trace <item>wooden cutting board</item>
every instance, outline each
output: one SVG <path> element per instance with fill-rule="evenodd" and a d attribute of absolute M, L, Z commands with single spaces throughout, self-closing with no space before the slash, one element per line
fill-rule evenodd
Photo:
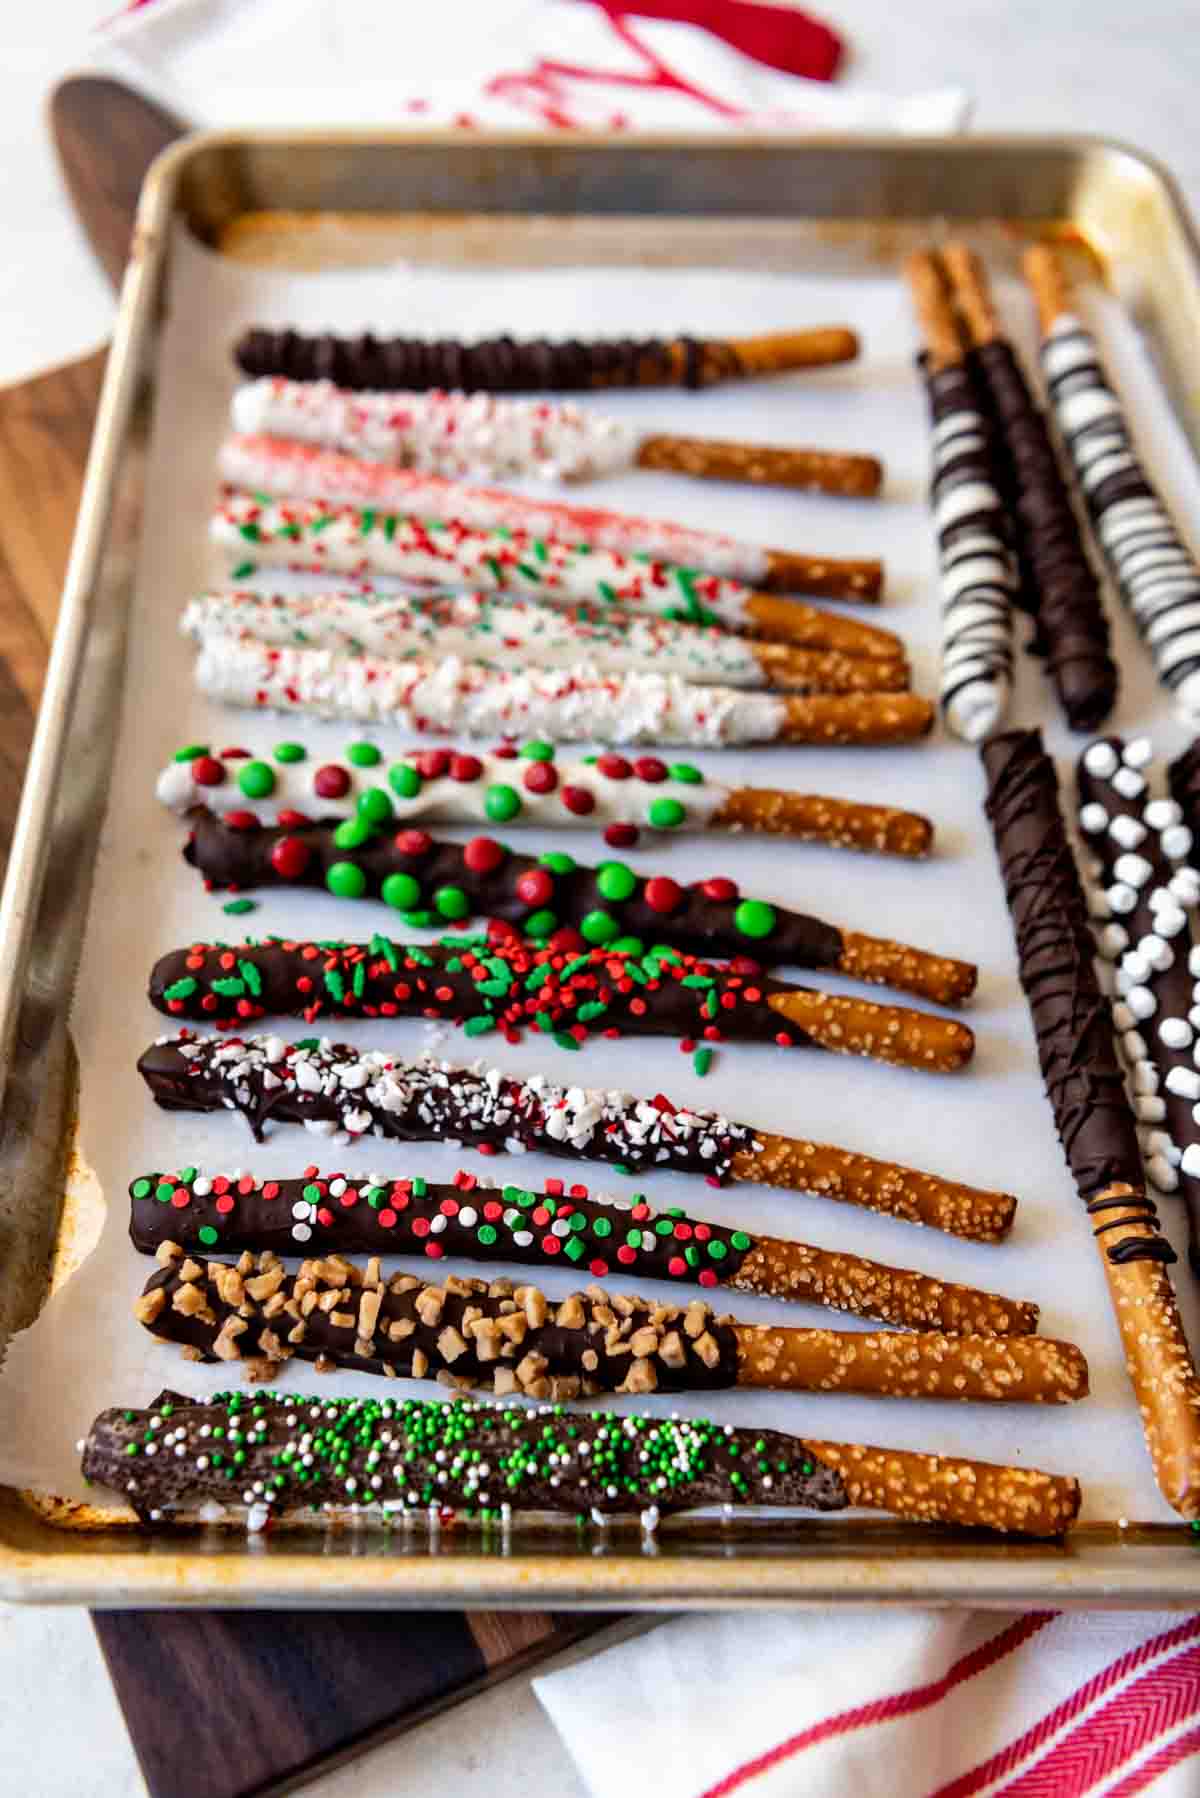
<path fill-rule="evenodd" d="M 94 1626 L 152 1798 L 240 1798 L 288 1790 L 416 1721 L 521 1670 L 615 1621 L 610 1617 L 519 1613 L 243 1612 L 95 1612 Z M 7 854 L 51 640 L 105 362 L 104 351 L 0 392 L 0 495 L 4 495 L 4 527 L 0 537 L 0 859 Z M 152 157 L 181 127 L 118 83 L 80 77 L 57 90 L 50 107 L 64 174 L 98 255 L 114 280 L 120 277 L 142 175 Z"/>

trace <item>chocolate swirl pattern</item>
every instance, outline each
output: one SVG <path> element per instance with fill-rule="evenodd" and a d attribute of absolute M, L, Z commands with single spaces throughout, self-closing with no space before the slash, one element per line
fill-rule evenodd
<path fill-rule="evenodd" d="M 1003 718 L 1012 688 L 1012 602 L 1018 583 L 1003 504 L 994 478 L 991 434 L 969 374 L 961 362 L 937 369 L 926 355 L 918 360 L 926 385 L 933 424 L 933 473 L 931 497 L 941 570 L 943 637 L 940 703 L 948 725 L 959 736 L 974 743 L 989 735 Z"/>
<path fill-rule="evenodd" d="M 1042 362 L 1058 426 L 1068 449 L 1102 549 L 1119 589 L 1150 651 L 1160 681 L 1175 692 L 1182 710 L 1190 717 L 1200 716 L 1200 567 L 1182 540 L 1138 458 L 1120 401 L 1107 378 L 1096 341 L 1073 312 L 1058 315 L 1041 345 Z"/>

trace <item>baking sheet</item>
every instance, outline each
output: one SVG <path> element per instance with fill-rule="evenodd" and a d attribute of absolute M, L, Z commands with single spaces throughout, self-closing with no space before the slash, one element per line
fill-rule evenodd
<path fill-rule="evenodd" d="M 691 395 L 669 391 L 603 395 L 594 403 L 659 428 L 874 450 L 886 458 L 890 481 L 880 505 L 708 485 L 638 473 L 587 486 L 595 502 L 712 525 L 776 546 L 886 558 L 890 599 L 882 618 L 906 637 L 918 690 L 934 691 L 937 653 L 933 545 L 923 502 L 927 448 L 923 395 L 912 374 L 913 326 L 900 280 L 706 270 L 441 271 L 414 267 L 301 277 L 248 270 L 215 257 L 180 234 L 174 242 L 122 727 L 72 1022 L 82 1069 L 80 1146 L 107 1211 L 93 1253 L 10 1352 L 0 1384 L 0 1479 L 82 1497 L 73 1445 L 97 1410 L 112 1402 L 144 1403 L 166 1382 L 200 1394 L 229 1384 L 230 1370 L 189 1365 L 133 1324 L 129 1310 L 151 1266 L 128 1247 L 126 1183 L 137 1172 L 186 1164 L 290 1174 L 316 1158 L 325 1169 L 447 1178 L 459 1164 L 535 1184 L 564 1165 L 539 1156 L 501 1165 L 434 1145 L 329 1145 L 288 1129 L 255 1146 L 239 1122 L 159 1113 L 132 1070 L 138 1052 L 166 1024 L 141 997 L 150 961 L 168 947 L 201 935 L 366 933 L 395 926 L 395 916 L 373 902 L 351 909 L 319 894 L 270 894 L 246 920 L 229 920 L 180 860 L 181 830 L 153 799 L 153 777 L 179 743 L 301 736 L 332 753 L 358 731 L 245 718 L 206 703 L 190 687 L 190 649 L 176 633 L 181 602 L 212 573 L 204 532 L 233 375 L 226 346 L 248 322 L 437 334 L 742 332 L 846 320 L 863 334 L 865 357 L 849 368 Z M 778 1131 L 803 1133 L 1022 1195 L 1016 1237 L 1001 1249 L 971 1245 L 818 1200 L 654 1176 L 650 1201 L 900 1263 L 1040 1301 L 1044 1332 L 1078 1340 L 1091 1360 L 1093 1397 L 1072 1409 L 995 1408 L 750 1393 L 640 1401 L 797 1431 L 1038 1465 L 1084 1478 L 1087 1518 L 1171 1519 L 1150 1475 L 1096 1256 L 1055 1141 L 1015 975 L 1008 922 L 980 805 L 981 781 L 973 752 L 944 737 L 912 751 L 784 750 L 710 752 L 695 758 L 725 781 L 821 790 L 929 810 L 939 824 L 940 857 L 919 868 L 782 842 L 687 837 L 629 856 L 641 870 L 664 866 L 682 880 L 730 871 L 746 891 L 980 962 L 979 1055 L 965 1076 L 938 1078 L 800 1051 L 724 1046 L 703 1082 L 673 1042 L 593 1042 L 572 1062 L 533 1039 L 490 1056 L 517 1073 L 543 1065 L 582 1081 L 660 1091 Z M 1185 526 L 1200 519 L 1200 480 L 1126 320 L 1097 294 L 1089 304 L 1159 478 Z M 1125 683 L 1116 729 L 1153 729 L 1161 748 L 1175 753 L 1186 733 L 1171 725 L 1131 629 L 1112 607 Z M 420 1022 L 338 1023 L 339 1037 L 416 1052 L 431 1036 Z M 1052 708 L 1038 668 L 1023 659 L 1013 720 L 1049 721 Z M 289 1369 L 288 1384 L 325 1393 L 379 1392 L 378 1381 Z M 791 1322 L 843 1322 L 828 1312 L 738 1298 L 738 1315 Z M 1031 311 L 1019 290 L 1000 293 L 1012 332 L 1030 346 Z M 599 854 L 598 837 L 546 832 L 544 846 Z M 579 1168 L 594 1190 L 633 1190 L 601 1168 Z M 1178 1279 L 1193 1337 L 1198 1320 L 1189 1273 Z M 463 1038 L 445 1031 L 438 1046 L 468 1060 Z M 570 1290 L 572 1274 L 545 1271 L 549 1291 Z M 1069 755 L 1068 735 L 1052 723 L 1051 746 Z"/>

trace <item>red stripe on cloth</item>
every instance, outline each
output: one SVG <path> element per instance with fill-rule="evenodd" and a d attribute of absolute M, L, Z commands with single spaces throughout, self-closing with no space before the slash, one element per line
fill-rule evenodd
<path fill-rule="evenodd" d="M 1133 1798 L 1159 1777 L 1181 1761 L 1200 1752 L 1200 1726 L 1167 1744 L 1141 1766 L 1109 1790 L 1104 1798 Z"/>
<path fill-rule="evenodd" d="M 975 1768 L 955 1778 L 932 1794 L 930 1798 L 967 1798 L 1003 1777 L 1088 1706 L 1136 1668 L 1157 1655 L 1196 1639 L 1200 1634 L 1200 1615 L 1129 1650 L 1096 1674 L 1021 1736 Z"/>
<path fill-rule="evenodd" d="M 722 1798 L 784 1761 L 827 1740 L 867 1726 L 887 1722 L 929 1707 L 966 1681 L 987 1670 L 1023 1644 L 1055 1618 L 1056 1612 L 1036 1612 L 1027 1614 L 952 1665 L 942 1677 L 928 1684 L 875 1700 L 822 1720 L 740 1766 L 700 1794 L 698 1798 Z"/>
<path fill-rule="evenodd" d="M 614 18 L 632 16 L 689 24 L 709 32 L 745 56 L 784 73 L 821 81 L 832 81 L 843 57 L 844 41 L 823 22 L 790 7 L 762 4 L 757 0 L 589 0 Z"/>
<path fill-rule="evenodd" d="M 1102 1780 L 1158 1737 L 1200 1711 L 1200 1644 L 1185 1649 L 1150 1669 L 1081 1722 L 1042 1758 L 998 1790 L 997 1798 L 1082 1798 Z"/>

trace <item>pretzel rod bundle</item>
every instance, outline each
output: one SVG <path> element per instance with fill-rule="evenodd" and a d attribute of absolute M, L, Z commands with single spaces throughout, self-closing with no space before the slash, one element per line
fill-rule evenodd
<path fill-rule="evenodd" d="M 912 694 L 775 695 L 685 682 L 675 676 L 643 671 L 607 676 L 585 665 L 568 670 L 491 668 L 454 657 L 398 663 L 319 649 L 273 647 L 244 637 L 205 637 L 195 664 L 196 685 L 208 696 L 227 704 L 407 729 L 492 737 L 532 731 L 555 740 L 707 746 L 759 743 L 856 746 L 909 744 L 929 734 L 934 719 L 930 703 Z"/>
<path fill-rule="evenodd" d="M 1078 1482 L 1039 1471 L 852 1444 L 810 1442 L 773 1429 L 738 1429 L 705 1419 L 561 1412 L 547 1407 L 483 1405 L 459 1396 L 451 1401 L 283 1398 L 268 1392 L 219 1394 L 204 1403 L 166 1389 L 144 1412 L 120 1406 L 100 1413 L 81 1448 L 84 1478 L 121 1495 L 144 1525 L 188 1522 L 196 1511 L 242 1514 L 252 1532 L 292 1512 L 378 1512 L 385 1521 L 459 1508 L 506 1527 L 515 1512 L 548 1512 L 603 1521 L 610 1515 L 639 1511 L 643 1530 L 652 1532 L 661 1515 L 707 1506 L 795 1506 L 825 1512 L 858 1505 L 920 1520 L 1046 1537 L 1062 1535 L 1079 1511 Z M 236 1441 L 244 1458 L 236 1464 L 213 1440 Z"/>
<path fill-rule="evenodd" d="M 968 364 L 986 398 L 997 432 L 995 442 L 1005 501 L 1015 530 L 1021 588 L 1014 598 L 1036 620 L 1035 648 L 1045 659 L 1064 713 L 1073 730 L 1094 730 L 1110 714 L 1117 695 L 1118 672 L 1109 651 L 1109 629 L 1068 489 L 1061 473 L 1045 419 L 1035 402 L 1011 348 L 1000 332 L 981 263 L 963 246 L 951 246 L 943 257 L 973 349 Z"/>
<path fill-rule="evenodd" d="M 965 365 L 958 332 L 934 257 L 920 253 L 909 258 L 907 274 L 927 348 L 918 363 L 927 391 L 932 424 L 932 505 L 941 574 L 943 634 L 940 703 L 949 728 L 969 742 L 981 741 L 1001 722 L 1010 699 L 1013 667 L 1011 604 L 1019 582 L 1009 543 L 1009 527 L 995 472 L 990 429 L 971 375 Z"/>
<path fill-rule="evenodd" d="M 364 797 L 369 789 L 386 787 L 394 821 L 502 825 L 507 829 L 544 826 L 600 828 L 609 847 L 628 850 L 638 842 L 642 831 L 750 831 L 917 859 L 929 854 L 934 830 L 927 818 L 895 808 L 770 789 L 736 789 L 712 781 L 694 764 L 604 753 L 578 762 L 558 762 L 552 745 L 536 739 L 521 746 L 506 744 L 483 756 L 447 749 L 408 750 L 387 761 L 374 743 L 352 743 L 338 762 L 311 761 L 305 745 L 292 741 L 215 757 L 207 744 L 182 746 L 157 778 L 156 793 L 162 803 L 182 816 L 196 807 L 228 806 L 224 819 L 232 828 L 301 827 L 317 821 L 357 818 L 379 806 Z"/>
<path fill-rule="evenodd" d="M 665 1170 L 702 1175 L 710 1185 L 749 1183 L 814 1194 L 975 1240 L 998 1241 L 1010 1231 L 1017 1205 L 1013 1195 L 989 1192 L 822 1143 L 763 1132 L 715 1113 L 677 1105 L 660 1092 L 649 1099 L 625 1092 L 559 1084 L 540 1073 L 522 1080 L 493 1067 L 466 1067 L 427 1058 L 410 1060 L 318 1039 L 289 1044 L 278 1036 L 197 1038 L 188 1030 L 159 1039 L 140 1056 L 138 1070 L 157 1103 L 167 1110 L 241 1113 L 258 1141 L 269 1123 L 301 1125 L 309 1134 L 347 1143 L 368 1135 L 399 1141 L 450 1141 L 489 1155 L 533 1151 L 608 1164 L 624 1174 Z"/>
<path fill-rule="evenodd" d="M 476 837 L 466 844 L 436 840 L 420 829 L 395 830 L 384 789 L 373 788 L 379 802 L 343 824 L 264 828 L 227 825 L 204 807 L 190 813 L 185 859 L 202 873 L 209 888 L 244 890 L 276 886 L 316 886 L 346 900 L 376 896 L 401 913 L 404 923 L 417 929 L 478 916 L 522 928 L 532 937 L 570 941 L 576 949 L 614 944 L 627 953 L 666 933 L 676 949 L 723 957 L 750 956 L 760 967 L 784 964 L 813 969 L 833 969 L 852 978 L 951 1006 L 961 1005 L 974 992 L 978 969 L 972 964 L 829 924 L 808 915 L 742 896 L 735 882 L 718 876 L 686 887 L 664 874 L 639 875 L 619 860 L 588 868 L 564 853 L 516 854 L 492 837 Z"/>
<path fill-rule="evenodd" d="M 1151 797 L 1144 772 L 1152 756 L 1149 742 L 1108 738 L 1091 745 L 1078 763 L 1079 824 L 1096 862 L 1096 879 L 1087 892 L 1092 917 L 1106 920 L 1096 933 L 1101 955 L 1117 965 L 1113 1019 L 1130 1072 L 1146 1170 L 1159 1191 L 1179 1193 L 1187 1210 L 1191 1264 L 1200 1268 L 1200 1128 L 1196 1116 L 1200 1077 L 1194 1057 L 1200 952 L 1194 946 L 1191 917 L 1200 901 L 1200 875 L 1185 864 L 1194 842 L 1175 800 Z"/>
<path fill-rule="evenodd" d="M 1068 282 L 1058 254 L 1047 245 L 1027 250 L 1023 267 L 1036 300 L 1043 338 L 1040 356 L 1055 417 L 1073 464 L 1104 558 L 1151 654 L 1159 680 L 1176 694 L 1183 712 L 1194 718 L 1200 705 L 1200 567 L 1182 540 L 1139 460 L 1119 397 L 1107 376 L 1097 342 L 1073 310 Z"/>
<path fill-rule="evenodd" d="M 169 1241 L 158 1250 L 159 1265 L 135 1306 L 135 1316 L 152 1334 L 194 1351 L 194 1358 L 243 1362 L 250 1378 L 269 1378 L 292 1357 L 386 1377 L 448 1378 L 448 1383 L 555 1402 L 607 1392 L 708 1391 L 734 1387 L 1001 1402 L 1070 1403 L 1088 1394 L 1087 1361 L 1074 1345 L 1035 1336 L 957 1336 L 936 1332 L 860 1332 L 750 1325 L 714 1313 L 697 1297 L 684 1307 L 610 1293 L 595 1285 L 558 1303 L 530 1285 L 449 1277 L 439 1286 L 402 1273 L 385 1280 L 376 1256 L 362 1268 L 338 1255 L 305 1261 L 293 1276 L 271 1251 L 233 1263 L 199 1260 Z"/>
<path fill-rule="evenodd" d="M 222 478 L 234 488 L 287 500 L 321 502 L 326 509 L 341 505 L 446 522 L 460 528 L 489 533 L 508 531 L 563 553 L 582 548 L 590 554 L 611 553 L 624 564 L 636 557 L 721 583 L 703 594 L 705 606 L 717 613 L 719 600 L 745 604 L 750 615 L 755 595 L 735 587 L 873 602 L 881 597 L 883 571 L 879 560 L 849 559 L 759 547 L 714 531 L 448 480 L 437 475 L 401 469 L 282 437 L 235 434 L 224 440 L 217 461 Z"/>
<path fill-rule="evenodd" d="M 1059 808 L 1057 777 L 1037 732 L 1012 732 L 993 738 L 981 751 L 989 788 L 987 806 L 1016 937 L 1021 981 L 1032 1013 L 1042 1072 L 1063 1149 L 1097 1241 L 1155 1474 L 1164 1498 L 1185 1517 L 1200 1517 L 1200 1384 L 1184 1334 L 1166 1264 L 1176 1259 L 1144 1189 L 1136 1120 L 1124 1090 L 1108 1009 L 1094 967 L 1095 950 L 1084 895 Z"/>
<path fill-rule="evenodd" d="M 484 393 L 391 391 L 360 393 L 339 389 L 330 382 L 294 382 L 266 376 L 238 388 L 232 403 L 232 426 L 238 433 L 279 435 L 445 476 L 535 477 L 557 481 L 587 480 L 635 468 L 666 470 L 698 478 L 776 485 L 851 497 L 874 497 L 882 486 L 882 464 L 869 455 L 658 434 L 642 436 L 627 422 L 566 403 L 500 398 Z"/>
<path fill-rule="evenodd" d="M 581 391 L 617 387 L 679 386 L 694 390 L 723 382 L 849 362 L 859 355 L 859 339 L 853 330 L 838 326 L 771 333 L 742 338 L 670 338 L 578 340 L 516 339 L 508 335 L 472 342 L 377 336 L 370 332 L 352 337 L 256 327 L 246 331 L 234 347 L 235 364 L 249 377 L 278 376 L 301 382 L 327 380 L 344 389 L 461 389 L 497 393 Z"/>
<path fill-rule="evenodd" d="M 903 659 L 873 660 L 833 650 L 804 649 L 777 642 L 757 643 L 713 629 L 577 602 L 562 606 L 531 599 L 498 598 L 486 593 L 459 593 L 426 597 L 338 591 L 267 595 L 238 589 L 207 592 L 187 602 L 180 628 L 200 644 L 210 637 L 249 637 L 264 643 L 364 654 L 385 663 L 454 655 L 491 667 L 575 669 L 583 664 L 605 675 L 652 670 L 700 685 L 719 684 L 740 689 L 830 693 L 903 691 L 909 687 L 909 671 Z"/>
<path fill-rule="evenodd" d="M 419 1254 L 436 1261 L 446 1256 L 548 1267 L 561 1258 L 601 1279 L 612 1273 L 808 1302 L 909 1328 L 988 1336 L 1027 1335 L 1037 1330 L 1038 1306 L 848 1254 L 695 1220 L 678 1209 L 655 1214 L 640 1193 L 625 1201 L 552 1180 L 541 1195 L 518 1185 L 488 1186 L 467 1172 L 440 1186 L 417 1177 L 353 1179 L 308 1167 L 301 1177 L 257 1180 L 250 1173 L 212 1176 L 187 1167 L 177 1175 L 150 1173 L 131 1182 L 130 1235 L 135 1248 L 152 1255 L 167 1241 L 190 1251 L 270 1250 L 283 1255 Z"/>
<path fill-rule="evenodd" d="M 894 633 L 814 607 L 658 559 L 548 538 L 509 525 L 481 531 L 454 517 L 425 519 L 368 506 L 337 505 L 323 499 L 268 501 L 257 491 L 225 490 L 210 519 L 209 536 L 241 576 L 262 567 L 395 579 L 437 587 L 522 594 L 551 603 L 584 603 L 692 626 L 716 627 L 737 635 L 889 661 L 903 658 L 903 645 Z"/>
<path fill-rule="evenodd" d="M 637 954 L 597 948 L 538 947 L 498 934 L 456 936 L 425 947 L 376 936 L 365 944 L 272 940 L 236 945 L 194 943 L 161 956 L 151 971 L 148 996 L 157 1009 L 179 1018 L 199 1019 L 234 1030 L 267 1015 L 378 1017 L 411 1016 L 452 1020 L 474 1037 L 498 1028 L 512 1041 L 526 1028 L 550 1036 L 560 1047 L 576 1050 L 588 1035 L 666 1035 L 711 1042 L 736 1040 L 816 1047 L 927 1071 L 954 1072 L 972 1059 L 975 1036 L 964 1024 L 922 1012 L 798 988 L 733 964 L 713 963 L 663 947 Z"/>

